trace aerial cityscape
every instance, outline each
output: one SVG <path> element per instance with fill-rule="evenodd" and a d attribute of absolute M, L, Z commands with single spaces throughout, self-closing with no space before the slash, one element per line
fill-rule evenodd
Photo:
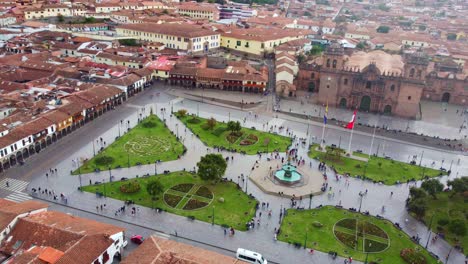
<path fill-rule="evenodd" d="M 468 144 L 468 2 L 464 0 L 201 0 L 184 2 L 177 0 L 0 0 L 0 263 L 7 264 L 135 264 L 313 263 L 416 264 L 468 264 Z"/>

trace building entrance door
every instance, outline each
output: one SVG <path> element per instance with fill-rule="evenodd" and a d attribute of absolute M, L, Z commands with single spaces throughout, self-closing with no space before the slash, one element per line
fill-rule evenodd
<path fill-rule="evenodd" d="M 360 106 L 360 110 L 363 111 L 368 111 L 370 110 L 371 102 L 371 98 L 368 96 L 363 96 L 361 100 Z"/>

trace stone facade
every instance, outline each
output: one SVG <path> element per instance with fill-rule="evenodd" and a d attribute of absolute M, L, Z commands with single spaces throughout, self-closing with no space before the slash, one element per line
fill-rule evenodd
<path fill-rule="evenodd" d="M 463 105 L 468 105 L 468 86 L 466 77 L 460 73 L 441 73 L 434 70 L 428 71 L 429 60 L 422 52 L 418 52 L 404 56 L 387 54 L 382 51 L 375 51 L 367 53 L 357 52 L 350 55 L 346 55 L 343 48 L 337 43 L 332 43 L 322 57 L 317 60 L 321 62 L 301 66 L 295 82 L 298 90 L 304 90 L 317 93 L 319 103 L 341 108 L 358 109 L 362 111 L 389 114 L 410 118 L 418 117 L 420 110 L 420 100 L 423 99 L 453 103 Z"/>

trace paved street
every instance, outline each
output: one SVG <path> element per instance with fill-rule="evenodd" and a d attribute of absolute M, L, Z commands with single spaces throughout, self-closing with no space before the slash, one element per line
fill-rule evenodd
<path fill-rule="evenodd" d="M 108 146 L 126 127 L 119 129 L 120 120 L 129 121 L 132 128 L 135 124 L 139 114 L 148 115 L 151 107 L 155 109 L 166 108 L 169 113 L 171 107 L 176 111 L 183 108 L 203 117 L 213 117 L 220 121 L 247 119 L 243 126 L 255 127 L 259 130 L 272 125 L 289 127 L 297 136 L 306 138 L 311 142 L 319 141 L 322 130 L 321 124 L 312 122 L 306 123 L 301 119 L 275 117 L 270 113 L 266 113 L 256 118 L 248 113 L 234 109 L 169 96 L 160 89 L 152 88 L 132 98 L 125 104 L 93 121 L 27 160 L 25 165 L 5 171 L 0 178 L 0 196 L 21 199 L 11 194 L 19 195 L 22 183 L 17 181 L 30 182 L 27 190 L 40 187 L 54 190 L 57 193 L 64 193 L 68 198 L 68 206 L 76 209 L 71 209 L 61 206 L 53 206 L 52 209 L 69 210 L 73 213 L 81 212 L 91 218 L 101 220 L 97 213 L 106 217 L 106 222 L 113 221 L 108 218 L 115 218 L 116 223 L 126 222 L 132 232 L 140 232 L 147 235 L 156 230 L 169 234 L 177 232 L 179 236 L 202 241 L 228 250 L 218 249 L 222 253 L 230 254 L 239 247 L 248 248 L 262 253 L 270 260 L 280 263 L 307 263 L 343 263 L 343 259 L 338 259 L 334 262 L 325 253 L 317 252 L 313 255 L 273 239 L 273 229 L 278 226 L 280 208 L 288 207 L 288 199 L 264 194 L 251 182 L 247 181 L 248 191 L 261 201 L 269 202 L 274 212 L 270 220 L 263 214 L 261 227 L 255 230 L 246 232 L 237 232 L 234 237 L 225 237 L 221 227 L 198 221 L 190 222 L 187 218 L 165 213 L 158 214 L 147 208 L 140 208 L 135 218 L 130 215 L 115 216 L 114 211 L 124 203 L 120 201 L 106 198 L 98 198 L 92 194 L 79 192 L 77 188 L 95 181 L 109 181 L 109 174 L 116 180 L 122 177 L 133 177 L 155 173 L 155 164 L 140 166 L 78 176 L 71 176 L 69 172 L 77 167 L 72 161 L 78 158 L 88 158 L 93 156 L 93 142 L 102 137 Z M 381 207 L 384 200 L 386 209 L 384 216 L 393 222 L 399 222 L 408 234 L 422 237 L 421 244 L 426 242 L 427 228 L 407 214 L 404 205 L 410 185 L 406 184 L 386 186 L 351 178 L 347 188 L 343 181 L 330 180 L 329 185 L 335 190 L 343 190 L 334 197 L 324 195 L 313 197 L 312 206 L 340 204 L 346 208 L 359 206 L 359 191 L 370 190 L 363 199 L 362 210 L 367 210 L 373 215 L 382 214 Z M 468 157 L 452 151 L 445 151 L 392 139 L 376 137 L 370 151 L 371 135 L 355 131 L 351 149 L 374 153 L 407 162 L 415 156 L 425 166 L 443 167 L 452 169 L 451 179 L 468 170 Z M 156 166 L 156 171 L 171 170 L 192 169 L 201 156 L 212 151 L 205 146 L 195 137 L 175 117 L 156 111 L 159 117 L 167 120 L 168 127 L 181 136 L 187 152 L 180 160 L 165 162 Z M 257 157 L 228 153 L 235 159 L 228 167 L 226 176 L 236 182 L 240 173 L 247 175 Z M 348 146 L 349 132 L 338 128 L 327 128 L 326 133 L 327 144 L 335 144 L 345 148 Z M 450 250 L 449 245 L 440 239 L 436 244 L 429 244 L 429 250 L 444 258 Z M 462 263 L 465 256 L 454 250 L 450 256 L 449 263 Z M 299 148 L 299 156 L 305 157 L 308 165 L 307 148 Z M 96 212 L 96 205 L 107 204 L 104 212 Z M 58 172 L 44 176 L 51 168 L 57 168 Z M 51 199 L 52 197 L 40 194 L 40 199 Z M 5 188 L 7 177 L 12 189 Z M 161 93 L 152 100 L 150 95 L 157 92 Z M 313 167 L 318 165 L 317 161 L 312 161 Z M 450 177 L 444 176 L 441 180 L 445 181 Z M 137 229 L 134 225 L 139 225 L 141 229 Z M 395 194 L 390 198 L 392 190 Z"/>

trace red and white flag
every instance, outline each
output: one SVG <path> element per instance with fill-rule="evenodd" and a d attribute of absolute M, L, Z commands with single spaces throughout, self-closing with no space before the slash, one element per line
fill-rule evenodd
<path fill-rule="evenodd" d="M 347 129 L 352 129 L 354 128 L 355 118 L 356 120 L 356 115 L 357 111 L 355 110 L 352 117 L 350 121 L 345 127 Z"/>

